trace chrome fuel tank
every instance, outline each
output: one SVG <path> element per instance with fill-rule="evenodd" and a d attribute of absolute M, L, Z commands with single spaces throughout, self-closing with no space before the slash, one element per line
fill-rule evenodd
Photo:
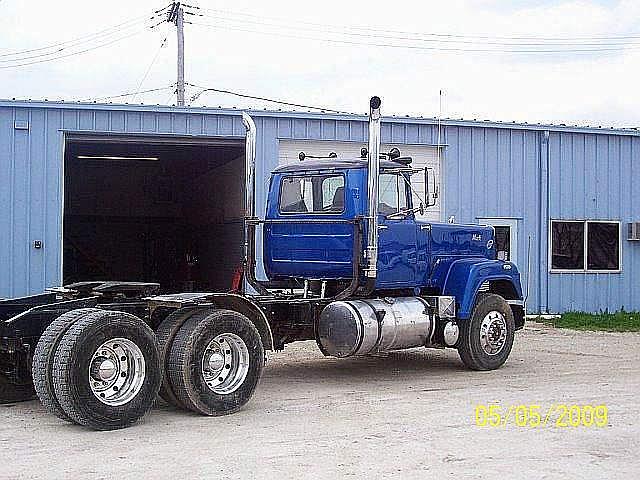
<path fill-rule="evenodd" d="M 320 316 L 316 328 L 318 345 L 325 355 L 344 357 L 411 348 L 429 344 L 433 333 L 435 322 L 430 312 L 429 305 L 424 299 L 416 297 L 392 298 L 342 301 L 333 302 L 325 307 Z"/>

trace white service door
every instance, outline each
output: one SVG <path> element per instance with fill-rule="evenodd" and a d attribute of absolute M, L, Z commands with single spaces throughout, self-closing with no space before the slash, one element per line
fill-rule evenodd
<path fill-rule="evenodd" d="M 495 240 L 498 258 L 500 260 L 504 260 L 513 262 L 519 265 L 518 248 L 518 223 L 517 219 L 507 218 L 479 218 L 477 222 L 481 225 L 486 225 L 493 226 L 495 230 L 496 236 Z"/>
<path fill-rule="evenodd" d="M 335 152 L 339 158 L 360 158 L 361 147 L 366 147 L 367 143 L 313 140 L 279 140 L 279 166 L 299 162 L 299 153 L 304 152 L 309 155 L 328 156 L 330 152 Z M 443 181 L 440 175 L 441 170 L 438 158 L 438 152 L 436 147 L 420 145 L 381 144 L 381 152 L 388 152 L 391 148 L 396 147 L 400 150 L 402 156 L 413 157 L 412 167 L 417 168 L 429 167 L 433 169 L 439 184 L 441 193 Z M 412 179 L 412 186 L 415 191 L 413 197 L 414 206 L 417 206 L 424 196 L 424 175 L 420 173 L 415 173 Z M 416 213 L 416 218 L 432 221 L 441 221 L 441 198 L 437 198 L 435 206 L 426 209 L 424 217 Z M 327 158 L 327 162 L 332 161 Z"/>

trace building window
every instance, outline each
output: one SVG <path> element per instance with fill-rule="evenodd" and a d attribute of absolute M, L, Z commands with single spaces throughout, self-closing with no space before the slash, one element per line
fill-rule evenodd
<path fill-rule="evenodd" d="M 552 221 L 552 269 L 565 270 L 584 270 L 584 222 L 574 222 Z"/>
<path fill-rule="evenodd" d="M 620 222 L 592 221 L 567 221 L 551 220 L 551 271 L 580 271 L 593 272 L 620 271 Z"/>
<path fill-rule="evenodd" d="M 593 222 L 587 222 L 587 270 L 620 270 L 620 225 L 617 223 Z"/>

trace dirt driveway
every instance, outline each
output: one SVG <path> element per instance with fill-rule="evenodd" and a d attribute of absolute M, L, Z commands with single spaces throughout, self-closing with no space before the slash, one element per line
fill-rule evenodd
<path fill-rule="evenodd" d="M 114 432 L 94 432 L 62 422 L 46 414 L 38 401 L 0 407 L 0 478 L 139 479 L 248 478 L 369 478 L 435 479 L 448 478 L 625 478 L 640 478 L 640 334 L 581 333 L 530 324 L 516 339 L 516 344 L 507 365 L 495 372 L 472 372 L 464 369 L 455 351 L 414 350 L 378 357 L 348 360 L 324 359 L 311 342 L 292 345 L 284 352 L 272 355 L 255 397 L 243 411 L 229 417 L 205 418 L 158 405 L 139 426 Z M 607 404 L 610 423 L 605 427 L 517 427 L 512 420 L 502 427 L 476 427 L 475 406 L 491 403 L 503 406 L 538 404 L 544 409 L 554 404 Z"/>

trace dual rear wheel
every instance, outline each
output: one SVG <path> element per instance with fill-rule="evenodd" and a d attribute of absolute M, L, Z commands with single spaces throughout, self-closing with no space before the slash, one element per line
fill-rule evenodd
<path fill-rule="evenodd" d="M 232 413 L 243 407 L 250 399 L 259 381 L 264 365 L 264 348 L 259 334 L 254 324 L 241 314 L 228 310 L 206 310 L 193 313 L 189 318 L 180 317 L 172 318 L 168 317 L 158 331 L 176 331 L 172 339 L 159 335 L 160 348 L 166 351 L 165 377 L 163 383 L 163 398 L 176 407 L 184 408 L 205 415 L 222 415 Z M 183 322 L 179 328 L 171 328 L 167 323 Z"/>
<path fill-rule="evenodd" d="M 161 364 L 153 331 L 137 317 L 123 312 L 94 309 L 79 309 L 64 314 L 52 322 L 41 337 L 34 353 L 32 372 L 36 393 L 47 410 L 61 419 L 99 430 L 112 430 L 127 427 L 138 421 L 150 410 L 159 388 L 161 380 Z"/>
<path fill-rule="evenodd" d="M 141 319 L 123 312 L 94 309 L 79 309 L 64 314 L 51 323 L 42 336 L 34 353 L 32 371 L 36 393 L 48 411 L 61 419 L 99 430 L 111 430 L 129 426 L 144 416 L 151 408 L 158 393 L 171 404 L 206 415 L 220 415 L 236 411 L 249 400 L 259 380 L 264 362 L 264 352 L 260 336 L 252 323 L 244 316 L 228 310 L 180 310 L 168 316 L 155 334 Z"/>

